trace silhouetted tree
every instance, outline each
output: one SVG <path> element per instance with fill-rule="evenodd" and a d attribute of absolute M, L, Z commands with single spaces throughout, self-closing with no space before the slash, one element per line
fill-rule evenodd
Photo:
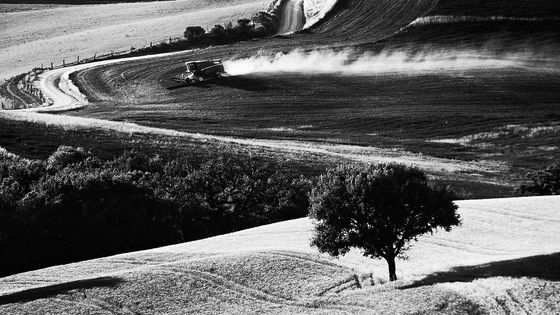
<path fill-rule="evenodd" d="M 251 21 L 250 19 L 242 18 L 237 21 L 237 26 L 242 29 L 247 29 L 251 28 Z"/>
<path fill-rule="evenodd" d="M 198 26 L 191 26 L 187 27 L 184 33 L 184 36 L 187 41 L 191 42 L 195 42 L 200 39 L 205 35 L 205 31 L 202 27 Z"/>
<path fill-rule="evenodd" d="M 560 164 L 555 163 L 548 166 L 544 169 L 530 173 L 529 176 L 531 183 L 521 185 L 516 191 L 521 194 L 544 195 L 556 195 L 560 194 Z"/>
<path fill-rule="evenodd" d="M 254 24 L 261 27 L 265 29 L 265 33 L 266 32 L 270 34 L 274 34 L 277 30 L 278 26 L 278 20 L 276 16 L 271 14 L 267 12 L 262 11 L 258 13 L 252 18 Z"/>
<path fill-rule="evenodd" d="M 438 228 L 444 228 L 447 232 L 454 226 L 460 224 L 460 218 L 456 211 L 457 207 L 453 202 L 454 194 L 446 188 L 435 188 L 429 185 L 425 173 L 419 169 L 398 164 L 385 164 L 365 166 L 355 164 L 342 166 L 330 170 L 319 178 L 312 190 L 310 198 L 311 208 L 310 217 L 315 219 L 315 232 L 312 242 L 322 252 L 335 256 L 344 255 L 352 247 L 361 248 L 365 256 L 373 258 L 384 258 L 388 264 L 390 281 L 397 280 L 395 258 L 402 257 L 410 242 L 423 234 L 432 232 Z"/>
<path fill-rule="evenodd" d="M 217 24 L 210 30 L 209 35 L 211 39 L 220 43 L 224 40 L 226 36 L 226 32 L 225 28 L 221 25 Z"/>
<path fill-rule="evenodd" d="M 275 163 L 266 163 L 253 158 L 233 158 L 221 157 L 206 162 L 185 177 L 173 179 L 172 199 L 177 200 L 181 206 L 181 215 L 183 234 L 187 239 L 204 237 L 233 231 L 258 225 L 305 216 L 309 205 L 307 195 L 309 191 L 309 184 L 306 179 Z"/>

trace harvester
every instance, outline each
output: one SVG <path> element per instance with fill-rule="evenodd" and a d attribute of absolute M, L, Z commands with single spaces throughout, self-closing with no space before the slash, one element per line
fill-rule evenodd
<path fill-rule="evenodd" d="M 186 68 L 186 72 L 180 74 L 172 77 L 173 81 L 185 84 L 193 84 L 200 83 L 208 81 L 222 77 L 226 74 L 223 64 L 221 60 L 204 60 L 200 61 L 189 61 L 185 63 Z"/>

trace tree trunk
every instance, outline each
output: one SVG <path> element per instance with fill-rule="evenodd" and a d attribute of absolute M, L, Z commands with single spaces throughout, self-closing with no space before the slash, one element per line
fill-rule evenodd
<path fill-rule="evenodd" d="M 390 256 L 392 257 L 387 257 L 386 260 L 388 264 L 389 270 L 389 277 L 390 281 L 394 281 L 397 280 L 396 272 L 395 257 L 394 257 Z"/>

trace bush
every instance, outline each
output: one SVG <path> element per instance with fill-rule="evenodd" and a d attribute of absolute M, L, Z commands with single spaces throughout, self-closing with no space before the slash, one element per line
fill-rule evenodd
<path fill-rule="evenodd" d="M 87 152 L 81 147 L 76 148 L 68 146 L 61 146 L 47 159 L 47 167 L 51 170 L 59 170 L 67 166 L 81 162 L 92 156 L 91 152 Z"/>
<path fill-rule="evenodd" d="M 172 46 L 188 48 L 201 47 L 212 45 L 218 45 L 229 44 L 254 38 L 261 38 L 273 35 L 278 31 L 278 20 L 276 16 L 266 12 L 260 12 L 251 19 L 242 18 L 238 20 L 236 27 L 230 23 L 225 26 L 219 25 L 215 25 L 212 29 L 207 32 L 200 26 L 191 26 L 187 27 L 184 33 L 185 43 L 169 44 L 164 44 L 157 48 L 150 48 L 153 50 L 160 50 L 165 49 L 170 50 Z"/>
<path fill-rule="evenodd" d="M 193 43 L 199 40 L 200 40 L 205 33 L 205 31 L 202 27 L 198 26 L 189 26 L 191 27 L 187 27 L 184 33 L 184 36 L 186 40 Z"/>
<path fill-rule="evenodd" d="M 179 171 L 183 176 L 172 177 L 170 173 L 165 178 L 171 180 L 174 186 L 168 190 L 172 194 L 171 198 L 179 202 L 180 206 L 182 231 L 185 238 L 189 240 L 225 233 L 259 225 L 305 216 L 307 212 L 308 204 L 307 192 L 309 191 L 309 182 L 304 178 L 279 165 L 271 163 L 264 163 L 255 159 L 245 159 L 221 157 L 204 163 L 197 169 L 187 167 L 187 171 Z M 177 164 L 172 171 L 177 172 Z"/>
<path fill-rule="evenodd" d="M 546 167 L 545 169 L 533 172 L 528 174 L 531 183 L 527 184 L 522 184 L 516 191 L 517 194 L 528 195 L 560 195 L 560 164 L 555 163 Z"/>

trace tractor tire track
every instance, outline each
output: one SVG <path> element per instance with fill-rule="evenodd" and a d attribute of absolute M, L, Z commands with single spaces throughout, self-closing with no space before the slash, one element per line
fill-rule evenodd
<path fill-rule="evenodd" d="M 212 273 L 192 269 L 174 268 L 172 269 L 166 269 L 161 271 L 167 272 L 171 272 L 179 275 L 190 274 L 206 281 L 224 290 L 247 297 L 253 300 L 280 305 L 289 306 L 302 307 L 312 309 L 334 311 L 338 313 L 353 314 L 357 311 L 363 311 L 372 310 L 362 306 L 346 305 L 341 306 L 330 304 L 324 304 L 328 307 L 323 306 L 319 308 L 310 306 L 308 302 L 295 300 L 257 290 L 227 279 Z M 353 311 L 348 311 L 348 308 L 353 308 Z"/>

